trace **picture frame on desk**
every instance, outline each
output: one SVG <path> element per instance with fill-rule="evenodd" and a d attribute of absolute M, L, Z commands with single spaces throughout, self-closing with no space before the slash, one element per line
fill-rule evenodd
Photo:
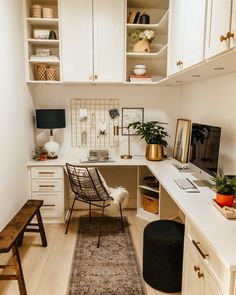
<path fill-rule="evenodd" d="M 184 119 L 177 119 L 176 131 L 175 136 L 174 148 L 173 153 L 173 158 L 174 158 L 182 163 L 186 163 L 188 160 L 188 154 L 190 137 L 191 121 L 192 120 Z"/>
<path fill-rule="evenodd" d="M 128 131 L 127 126 L 128 128 L 129 124 L 139 121 L 139 122 L 143 123 L 144 119 L 144 108 L 122 108 L 122 135 L 128 135 Z M 136 132 L 135 131 L 131 126 L 130 131 L 130 135 L 138 135 L 134 133 Z"/>

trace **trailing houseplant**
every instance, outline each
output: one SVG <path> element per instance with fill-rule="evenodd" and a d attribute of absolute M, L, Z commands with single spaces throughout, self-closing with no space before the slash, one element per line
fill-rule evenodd
<path fill-rule="evenodd" d="M 225 206 L 232 207 L 234 202 L 234 198 L 236 197 L 236 176 L 231 177 L 226 175 L 224 176 L 220 174 L 220 175 L 215 174 L 212 179 L 212 180 L 214 184 L 212 188 L 216 191 L 216 201 L 221 207 Z"/>
<path fill-rule="evenodd" d="M 141 139 L 145 139 L 146 143 L 147 143 L 146 152 L 146 158 L 149 160 L 157 161 L 158 160 L 162 160 L 164 156 L 163 147 L 166 147 L 168 144 L 165 138 L 169 135 L 168 134 L 163 126 L 164 125 L 168 123 L 162 123 L 164 122 L 155 121 L 151 121 L 147 122 L 136 122 L 129 124 L 129 129 L 131 126 L 134 130 L 136 134 L 141 136 Z"/>
<path fill-rule="evenodd" d="M 33 152 L 33 159 L 34 159 L 38 161 L 43 160 L 47 160 L 47 155 L 48 153 L 43 146 L 36 146 Z"/>

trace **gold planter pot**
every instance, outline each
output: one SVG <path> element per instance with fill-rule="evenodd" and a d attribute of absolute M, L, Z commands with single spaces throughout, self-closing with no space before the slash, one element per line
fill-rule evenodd
<path fill-rule="evenodd" d="M 147 160 L 154 161 L 158 161 L 163 159 L 164 157 L 163 146 L 159 144 L 147 144 L 146 149 L 146 156 Z"/>

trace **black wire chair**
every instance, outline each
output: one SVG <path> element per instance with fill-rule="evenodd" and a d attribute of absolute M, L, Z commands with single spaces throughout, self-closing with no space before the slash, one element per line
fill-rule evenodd
<path fill-rule="evenodd" d="M 92 167 L 83 167 L 66 163 L 66 168 L 68 173 L 71 189 L 74 194 L 74 198 L 70 212 L 65 232 L 67 234 L 74 206 L 76 200 L 82 202 L 89 204 L 89 221 L 91 221 L 91 205 L 98 207 L 102 209 L 102 213 L 100 219 L 98 239 L 97 246 L 98 248 L 100 245 L 100 241 L 102 230 L 102 225 L 104 213 L 104 209 L 110 205 L 107 201 L 113 200 L 110 194 L 105 187 L 104 181 L 96 168 Z M 119 204 L 121 223 L 122 232 L 124 232 L 124 228 L 121 203 Z"/>

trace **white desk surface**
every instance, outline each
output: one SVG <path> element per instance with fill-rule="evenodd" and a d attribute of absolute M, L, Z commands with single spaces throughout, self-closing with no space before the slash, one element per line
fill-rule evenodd
<path fill-rule="evenodd" d="M 180 189 L 174 181 L 174 178 L 183 178 L 187 177 L 191 180 L 196 179 L 193 173 L 179 173 L 177 169 L 172 165 L 173 161 L 171 160 L 165 160 L 157 162 L 148 161 L 143 157 L 136 156 L 129 160 L 118 159 L 114 162 L 104 163 L 81 163 L 72 159 L 67 158 L 67 159 L 60 158 L 55 160 L 39 161 L 32 161 L 28 163 L 28 166 L 64 166 L 66 162 L 85 166 L 89 165 L 94 166 L 141 166 L 146 165 L 156 177 L 178 206 L 183 212 L 188 220 L 192 222 L 211 245 L 215 252 L 222 260 L 227 268 L 232 271 L 236 271 L 236 220 L 228 220 L 213 206 L 212 199 L 215 198 L 215 193 L 210 189 L 206 187 L 199 187 L 200 193 L 187 193 Z"/>

